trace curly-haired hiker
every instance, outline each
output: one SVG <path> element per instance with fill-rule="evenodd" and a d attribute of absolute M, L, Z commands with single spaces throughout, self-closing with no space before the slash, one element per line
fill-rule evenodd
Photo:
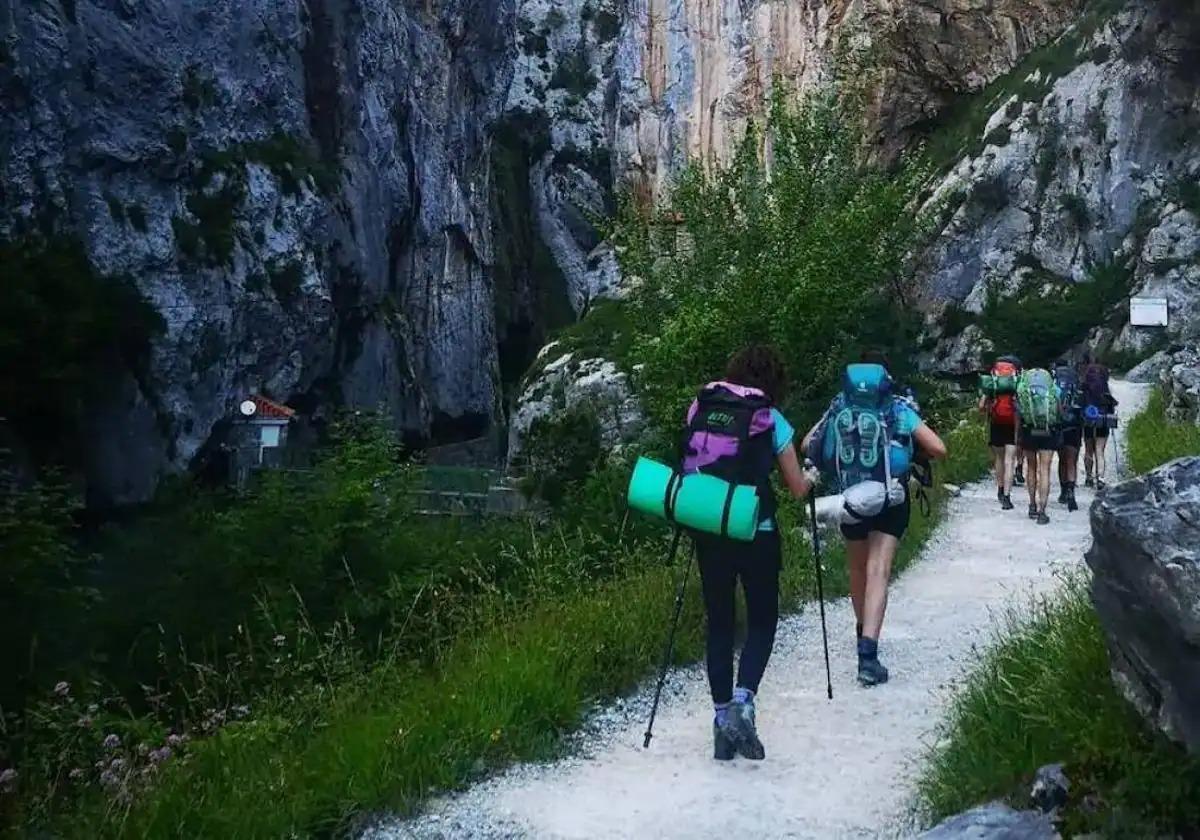
<path fill-rule="evenodd" d="M 947 446 L 922 420 L 909 401 L 896 395 L 888 361 L 882 353 L 868 352 L 845 370 L 842 390 L 820 421 L 806 435 L 803 448 L 825 471 L 833 474 L 845 501 L 841 530 L 847 546 L 851 597 L 857 623 L 858 681 L 865 687 L 888 682 L 888 671 L 879 660 L 879 641 L 886 608 L 890 575 L 896 551 L 910 520 L 909 472 L 916 448 L 928 459 L 945 459 Z"/>
<path fill-rule="evenodd" d="M 714 758 L 727 761 L 738 754 L 751 759 L 763 759 L 766 752 L 757 734 L 754 702 L 773 647 L 779 612 L 779 579 L 782 563 L 780 534 L 776 526 L 776 501 L 770 482 L 771 471 L 777 467 L 788 489 L 798 498 L 807 495 L 816 479 L 815 472 L 805 472 L 800 466 L 793 443 L 794 428 L 775 407 L 783 397 L 787 383 L 785 365 L 774 347 L 753 344 L 736 353 L 728 362 L 723 380 L 705 385 L 689 408 L 682 471 L 709 473 L 736 484 L 757 486 L 761 510 L 756 539 L 747 543 L 701 533 L 694 534 L 707 620 L 706 664 L 714 710 Z M 746 599 L 746 636 L 734 681 L 735 592 L 739 580 Z"/>

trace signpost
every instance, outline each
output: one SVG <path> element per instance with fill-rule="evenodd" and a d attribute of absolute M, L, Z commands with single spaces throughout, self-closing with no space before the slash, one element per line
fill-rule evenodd
<path fill-rule="evenodd" d="M 1168 327 L 1168 303 L 1165 297 L 1134 296 L 1129 299 L 1130 311 L 1130 325 L 1138 327 Z"/>

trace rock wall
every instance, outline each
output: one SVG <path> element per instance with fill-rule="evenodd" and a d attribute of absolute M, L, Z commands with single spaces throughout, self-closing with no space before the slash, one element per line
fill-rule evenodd
<path fill-rule="evenodd" d="M 398 4 L 377 0 L 0 0 L 0 241 L 52 234 L 79 238 L 97 273 L 130 277 L 167 322 L 145 370 L 120 372 L 83 406 L 86 467 L 92 497 L 108 503 L 145 499 L 162 474 L 191 466 L 219 446 L 224 422 L 239 399 L 257 390 L 313 413 L 337 405 L 383 409 L 415 437 L 464 438 L 480 433 L 505 413 L 504 400 L 552 327 L 573 319 L 598 297 L 618 293 L 618 266 L 596 220 L 612 212 L 617 191 L 652 200 L 688 160 L 726 160 L 751 121 L 762 115 L 775 78 L 801 91 L 846 66 L 860 74 L 880 155 L 893 156 L 947 102 L 990 81 L 1073 18 L 1078 2 L 938 0 L 670 0 L 468 0 Z"/>
<path fill-rule="evenodd" d="M 1125 311 L 1114 312 L 1114 326 L 1093 336 L 1093 343 L 1115 351 L 1145 352 L 1166 340 L 1193 340 L 1200 335 L 1200 42 L 1200 14 L 1191 3 L 1136 0 L 1089 32 L 1074 30 L 1023 67 L 1021 77 L 1008 79 L 990 95 L 994 112 L 978 137 L 970 138 L 981 151 L 965 156 L 939 185 L 931 201 L 940 203 L 946 222 L 921 263 L 927 308 L 938 314 L 951 302 L 974 314 L 982 311 L 990 288 L 1008 294 L 1024 284 L 1086 282 L 1095 267 L 1115 263 L 1131 271 L 1129 292 L 1168 298 L 1170 325 L 1167 331 L 1129 326 Z M 930 367 L 958 373 L 969 367 L 979 336 L 944 334 L 940 347 L 926 359 Z"/>
<path fill-rule="evenodd" d="M 88 405 L 89 484 L 95 498 L 118 502 L 147 497 L 160 473 L 188 465 L 239 399 L 256 390 L 311 407 L 337 403 L 388 410 L 399 428 L 421 434 L 483 428 L 497 412 L 497 340 L 493 318 L 489 127 L 503 105 L 511 66 L 512 4 L 506 0 L 464 0 L 425 6 L 339 0 L 46 0 L 0 0 L 0 237 L 10 240 L 50 231 L 80 237 L 98 272 L 130 276 L 167 321 L 145 376 L 114 381 L 107 397 Z"/>
<path fill-rule="evenodd" d="M 1122 483 L 1101 496 L 1090 512 L 1094 544 L 1085 557 L 1094 574 L 1092 594 L 1109 646 L 1114 681 L 1125 696 L 1150 724 L 1195 753 L 1200 753 L 1200 456 L 1176 460 L 1142 477 Z"/>

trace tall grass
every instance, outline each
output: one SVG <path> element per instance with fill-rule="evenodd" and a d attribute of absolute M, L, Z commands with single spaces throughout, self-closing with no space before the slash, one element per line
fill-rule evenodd
<path fill-rule="evenodd" d="M 918 788 L 929 817 L 936 820 L 999 796 L 1024 808 L 1032 772 L 1045 763 L 1064 762 L 1072 787 L 1065 835 L 1097 830 L 1111 836 L 1134 837 L 1180 832 L 1189 837 L 1200 830 L 1200 761 L 1187 758 L 1182 751 L 1150 734 L 1112 685 L 1104 639 L 1083 578 L 1072 578 L 1060 598 L 1034 603 L 1030 614 L 1014 609 L 979 668 L 972 674 L 954 702 L 944 734 L 944 746 L 933 751 Z"/>
<path fill-rule="evenodd" d="M 1126 456 L 1129 467 L 1135 474 L 1143 474 L 1171 460 L 1188 455 L 1200 455 L 1200 426 L 1186 423 L 1173 422 L 1166 417 L 1164 411 L 1164 396 L 1157 387 L 1151 394 L 1143 411 L 1129 421 L 1126 432 Z"/>

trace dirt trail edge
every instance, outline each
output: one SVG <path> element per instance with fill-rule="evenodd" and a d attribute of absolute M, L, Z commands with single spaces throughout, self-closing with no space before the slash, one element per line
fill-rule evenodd
<path fill-rule="evenodd" d="M 1070 513 L 1056 503 L 1056 478 L 1050 504 L 1051 525 L 1039 526 L 1027 519 L 1025 490 L 1014 492 L 1015 511 L 1000 511 L 991 481 L 969 485 L 949 506 L 948 515 L 915 564 L 894 586 L 880 652 L 893 677 L 889 685 L 865 691 L 854 683 L 854 624 L 848 598 L 828 605 L 835 700 L 826 700 L 817 610 L 784 619 L 758 702 L 760 731 L 768 752 L 765 762 L 711 760 L 711 710 L 702 671 L 698 666 L 673 672 L 659 715 L 653 747 L 641 749 L 647 704 L 645 691 L 594 713 L 577 739 L 577 755 L 553 763 L 520 765 L 457 796 L 434 800 L 423 816 L 409 821 L 384 821 L 367 832 L 366 838 L 697 838 L 870 837 L 910 835 L 914 782 L 956 682 L 970 668 L 1004 606 L 1056 587 L 1055 571 L 1078 566 L 1089 543 L 1088 510 L 1093 492 L 1079 487 L 1080 512 Z M 1113 382 L 1123 421 L 1133 417 L 1145 400 L 1148 387 Z M 1115 464 L 1124 451 L 1123 429 L 1118 430 L 1118 447 L 1108 447 L 1109 479 L 1116 480 Z"/>

